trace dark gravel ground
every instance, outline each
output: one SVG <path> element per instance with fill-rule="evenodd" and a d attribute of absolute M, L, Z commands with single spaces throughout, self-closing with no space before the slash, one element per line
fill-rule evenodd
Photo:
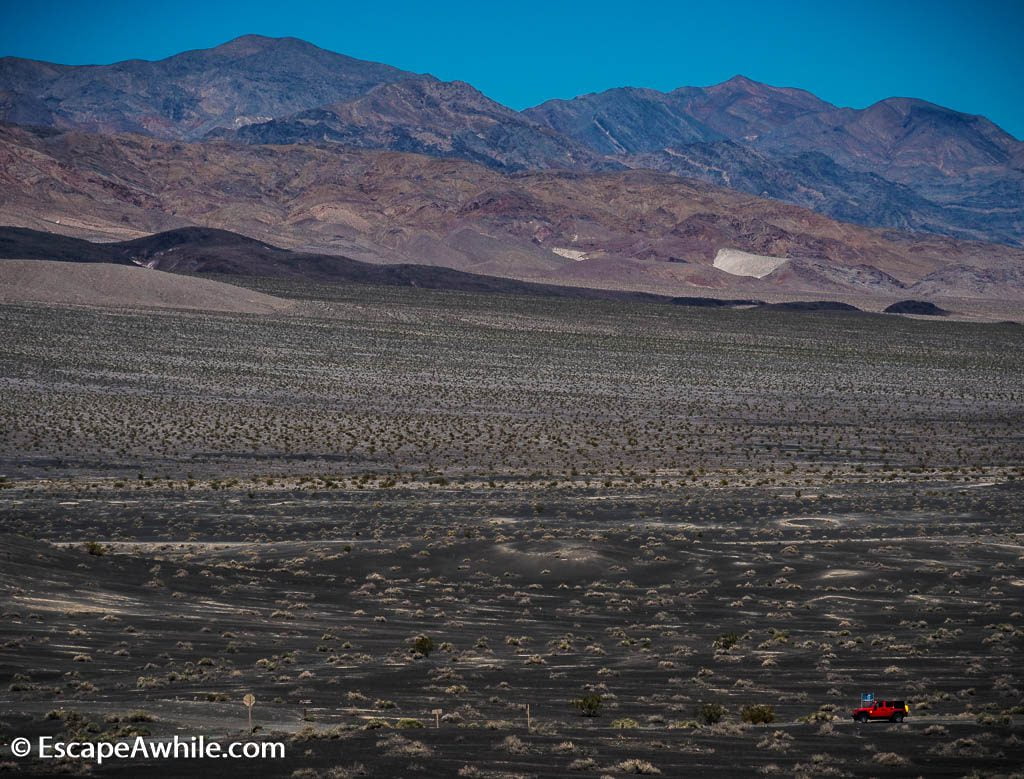
<path fill-rule="evenodd" d="M 263 736 L 288 740 L 288 764 L 259 763 L 258 772 L 273 776 L 361 763 L 371 776 L 482 775 L 561 776 L 575 763 L 580 775 L 619 774 L 622 761 L 645 760 L 665 775 L 777 773 L 781 775 L 1009 775 L 1024 757 L 1021 745 L 1020 515 L 1024 486 L 1016 482 L 972 489 L 859 488 L 823 501 L 717 490 L 675 504 L 656 491 L 627 497 L 598 494 L 551 495 L 545 514 L 480 493 L 444 492 L 444 513 L 418 505 L 422 496 L 400 491 L 382 505 L 377 494 L 265 494 L 254 498 L 160 494 L 113 511 L 136 540 L 104 541 L 90 553 L 80 542 L 43 543 L 41 538 L 81 535 L 93 512 L 52 496 L 6 502 L 4 521 L 35 533 L 4 537 L 0 675 L 18 680 L 0 698 L 4 737 L 69 728 L 46 714 L 61 709 L 77 711 L 100 732 L 117 731 L 105 718 L 142 710 L 156 719 L 142 726 L 155 735 L 237 735 L 246 726 L 242 695 L 254 692 Z M 854 725 L 847 713 L 864 690 L 909 700 L 913 715 L 904 725 Z M 728 712 L 719 726 L 693 727 L 699 703 L 721 703 Z M 770 726 L 742 724 L 741 709 L 752 704 L 771 704 L 776 720 Z M 310 529 L 309 516 L 333 515 L 332 532 L 295 540 L 294 526 Z M 600 716 L 582 718 L 569 701 L 588 693 L 602 696 Z M 159 539 L 164 526 L 189 527 L 191 541 L 170 544 Z M 199 776 L 197 764 L 167 763 L 160 774 Z M 129 774 L 138 766 L 113 762 L 96 771 Z M 412 649 L 421 634 L 435 643 L 426 658 Z M 225 760 L 224 773 L 252 771 L 254 766 Z M 426 729 L 395 729 L 403 718 L 417 719 Z M 241 517 L 247 513 L 262 539 L 253 541 Z M 436 707 L 445 713 L 440 729 L 431 728 Z M 527 731 L 524 705 L 530 704 L 533 730 Z"/>
<path fill-rule="evenodd" d="M 266 318 L 0 306 L 0 558 L 0 771 L 137 776 L 597 777 L 659 772 L 663 776 L 1019 776 L 1024 760 L 1023 638 L 1024 360 L 1018 328 L 860 316 L 727 311 L 365 290 L 320 290 L 301 316 Z M 245 734 L 244 694 L 255 694 L 256 738 L 287 742 L 285 761 L 65 763 L 12 759 L 6 746 L 15 735 L 55 734 L 82 739 L 193 736 L 233 740 Z M 906 724 L 855 725 L 848 715 L 864 690 L 910 702 Z M 744 724 L 743 708 L 772 706 L 771 724 Z M 599 716 L 583 717 L 571 701 L 599 695 Z M 725 708 L 718 725 L 699 721 L 703 703 Z"/>

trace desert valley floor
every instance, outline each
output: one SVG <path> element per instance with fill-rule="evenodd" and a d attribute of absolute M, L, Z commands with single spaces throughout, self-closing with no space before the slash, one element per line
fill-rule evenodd
<path fill-rule="evenodd" d="M 0 741 L 47 733 L 94 739 L 147 735 L 247 739 L 245 693 L 255 694 L 255 738 L 287 742 L 287 760 L 271 762 L 53 764 L 0 757 L 0 771 L 135 776 L 415 777 L 786 776 L 1021 776 L 1024 753 L 1024 327 L 852 313 L 800 313 L 450 293 L 412 289 L 250 282 L 290 305 L 262 314 L 4 303 L 0 314 Z M 855 724 L 848 715 L 864 691 L 909 701 L 912 715 L 902 724 Z M 756 704 L 774 707 L 773 723 L 746 724 L 741 712 Z M 597 716 L 582 716 L 580 699 L 593 701 Z"/>

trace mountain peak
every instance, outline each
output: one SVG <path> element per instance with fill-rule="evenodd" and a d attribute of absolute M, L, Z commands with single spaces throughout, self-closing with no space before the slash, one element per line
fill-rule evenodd
<path fill-rule="evenodd" d="M 737 74 L 725 81 L 704 88 L 705 92 L 712 94 L 720 93 L 733 94 L 761 95 L 798 92 L 802 90 L 793 90 L 783 87 L 778 87 L 754 80 L 741 74 Z M 693 89 L 685 87 L 682 89 Z"/>
<path fill-rule="evenodd" d="M 749 78 L 741 74 L 737 74 L 727 80 L 717 85 L 718 86 L 727 86 L 740 87 L 745 89 L 756 88 L 761 88 L 767 86 L 767 85 Z"/>
<path fill-rule="evenodd" d="M 738 74 L 725 81 L 705 88 L 701 91 L 711 95 L 723 93 L 730 94 L 743 94 L 755 96 L 770 96 L 776 98 L 784 97 L 789 102 L 799 102 L 815 109 L 828 108 L 832 106 L 806 90 L 793 87 L 781 87 L 754 80 L 741 74 Z M 692 90 L 692 87 L 683 87 L 682 90 Z"/>
<path fill-rule="evenodd" d="M 295 37 L 272 37 L 255 34 L 245 34 L 210 48 L 209 51 L 213 52 L 237 54 L 253 54 L 267 51 L 284 49 L 316 51 L 325 51 L 314 44 Z"/>
<path fill-rule="evenodd" d="M 292 37 L 276 38 L 249 33 L 214 47 L 183 52 L 156 62 L 134 61 L 80 68 L 14 60 L 0 67 L 0 93 L 14 93 L 16 100 L 0 102 L 0 120 L 18 120 L 35 125 L 61 123 L 92 131 L 134 132 L 170 138 L 195 139 L 219 128 L 232 128 L 366 95 L 375 86 L 417 76 L 387 65 L 365 61 L 324 50 L 311 43 Z"/>
<path fill-rule="evenodd" d="M 208 48 L 194 50 L 170 57 L 166 61 L 172 62 L 180 58 L 188 60 L 205 60 L 210 63 L 222 63 L 226 60 L 236 60 L 263 56 L 281 60 L 317 60 L 336 63 L 347 62 L 358 63 L 363 61 L 321 48 L 310 42 L 294 37 L 272 37 L 256 34 L 247 34 Z"/>
<path fill-rule="evenodd" d="M 251 33 L 239 36 L 212 48 L 225 48 L 242 45 L 268 45 L 280 40 L 289 40 L 286 38 L 281 38 Z"/>

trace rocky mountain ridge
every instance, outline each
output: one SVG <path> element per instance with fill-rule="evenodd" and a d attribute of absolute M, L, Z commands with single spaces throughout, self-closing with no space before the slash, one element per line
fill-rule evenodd
<path fill-rule="evenodd" d="M 1024 246 L 1024 144 L 985 119 L 909 98 L 888 98 L 864 109 L 839 108 L 803 90 L 770 86 L 739 75 L 711 87 L 682 87 L 666 92 L 628 86 L 566 100 L 551 100 L 521 113 L 500 105 L 463 82 L 449 82 L 330 52 L 300 40 L 247 35 L 211 49 L 186 52 L 153 63 L 137 60 L 98 66 L 68 66 L 11 58 L 0 59 L 0 119 L 10 122 L 98 132 L 130 132 L 181 140 L 228 138 L 248 143 L 332 143 L 463 158 L 509 172 L 556 168 L 589 171 L 627 167 L 655 169 L 801 205 L 845 221 Z"/>

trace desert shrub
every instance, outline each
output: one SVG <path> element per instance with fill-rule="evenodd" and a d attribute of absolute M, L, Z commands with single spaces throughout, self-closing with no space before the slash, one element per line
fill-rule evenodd
<path fill-rule="evenodd" d="M 909 760 L 894 752 L 880 752 L 873 755 L 873 761 L 881 765 L 897 767 L 909 765 Z"/>
<path fill-rule="evenodd" d="M 94 541 L 89 541 L 84 543 L 84 549 L 88 554 L 96 556 L 102 556 L 106 554 L 106 548 L 98 542 Z"/>
<path fill-rule="evenodd" d="M 89 720 L 86 716 L 75 710 L 70 710 L 61 708 L 47 713 L 45 719 L 61 721 L 67 733 L 77 737 L 83 737 L 89 734 L 96 734 L 102 732 L 99 724 Z"/>
<path fill-rule="evenodd" d="M 416 729 L 425 727 L 424 723 L 417 719 L 411 718 L 399 718 L 396 722 L 394 726 L 397 729 Z"/>
<path fill-rule="evenodd" d="M 416 741 L 411 741 L 397 734 L 391 734 L 379 744 L 385 748 L 385 754 L 394 757 L 415 757 L 422 758 L 432 755 L 432 749 L 422 742 Z"/>
<path fill-rule="evenodd" d="M 598 717 L 603 704 L 601 695 L 595 694 L 588 694 L 576 699 L 571 702 L 574 707 L 584 716 L 589 717 Z"/>
<path fill-rule="evenodd" d="M 713 725 L 719 723 L 724 717 L 727 712 L 726 708 L 720 704 L 714 703 L 702 703 L 697 706 L 695 713 L 697 720 L 706 725 Z"/>
<path fill-rule="evenodd" d="M 413 649 L 420 654 L 427 657 L 435 648 L 435 642 L 429 636 L 420 635 L 415 638 L 412 643 Z"/>
<path fill-rule="evenodd" d="M 559 734 L 561 729 L 566 728 L 566 723 L 556 720 L 545 720 L 540 722 L 535 722 L 532 724 L 531 733 L 544 736 L 554 736 Z"/>
<path fill-rule="evenodd" d="M 720 649 L 727 650 L 739 643 L 740 638 L 738 634 L 734 632 L 729 632 L 721 635 L 714 641 L 715 648 Z"/>
<path fill-rule="evenodd" d="M 638 759 L 627 759 L 617 764 L 613 769 L 625 773 L 648 775 L 658 775 L 662 772 L 650 762 Z"/>
<path fill-rule="evenodd" d="M 610 723 L 610 727 L 617 729 L 634 729 L 639 727 L 638 721 L 632 718 L 619 718 Z"/>
<path fill-rule="evenodd" d="M 700 723 L 695 720 L 677 720 L 669 723 L 667 728 L 671 730 L 680 729 L 692 729 L 700 727 Z"/>
<path fill-rule="evenodd" d="M 67 710 L 62 708 L 51 710 L 45 715 L 44 719 L 49 720 L 57 720 L 64 721 L 73 720 L 82 716 L 75 710 Z"/>
<path fill-rule="evenodd" d="M 512 754 L 525 754 L 529 752 L 529 748 L 527 744 L 516 736 L 514 735 L 508 735 L 503 741 L 500 746 L 501 749 Z"/>
<path fill-rule="evenodd" d="M 371 775 L 362 763 L 355 763 L 350 766 L 345 767 L 339 766 L 327 769 L 322 775 L 322 779 L 354 779 L 357 777 L 365 777 Z"/>
<path fill-rule="evenodd" d="M 767 704 L 755 704 L 746 706 L 741 709 L 741 717 L 742 721 L 752 724 L 767 724 L 773 722 L 775 718 L 774 710 L 772 706 Z"/>
<path fill-rule="evenodd" d="M 931 753 L 941 755 L 945 757 L 959 757 L 963 758 L 970 757 L 974 758 L 984 756 L 987 751 L 984 745 L 974 738 L 961 738 L 950 742 L 946 742 L 930 750 Z"/>
<path fill-rule="evenodd" d="M 745 734 L 745 726 L 735 721 L 724 720 L 710 726 L 710 732 L 717 736 L 741 736 Z"/>
<path fill-rule="evenodd" d="M 1007 727 L 1011 725 L 1012 719 L 1010 715 L 1005 713 L 997 714 L 983 712 L 976 715 L 976 720 L 979 725 L 990 727 Z"/>
<path fill-rule="evenodd" d="M 778 752 L 786 752 L 791 747 L 793 740 L 792 736 L 786 732 L 781 730 L 770 731 L 756 743 L 758 748 Z"/>

